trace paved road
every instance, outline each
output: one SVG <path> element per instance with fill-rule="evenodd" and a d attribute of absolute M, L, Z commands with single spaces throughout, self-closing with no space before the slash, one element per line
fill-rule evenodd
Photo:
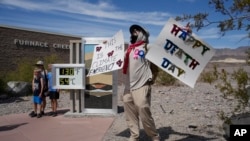
<path fill-rule="evenodd" d="M 32 118 L 25 114 L 17 114 L 2 116 L 0 116 L 0 140 L 3 141 L 101 141 L 104 136 L 106 132 L 110 127 L 114 120 L 114 117 L 88 117 L 74 118 L 64 117 L 62 111 L 60 115 L 60 112 L 57 117 L 45 116 L 41 118 Z"/>

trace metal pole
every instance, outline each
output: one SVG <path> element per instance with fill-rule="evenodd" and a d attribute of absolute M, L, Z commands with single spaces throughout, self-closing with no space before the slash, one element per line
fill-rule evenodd
<path fill-rule="evenodd" d="M 85 64 L 85 54 L 84 45 L 86 41 L 83 39 L 81 41 L 81 50 L 80 51 L 81 55 L 80 58 L 81 56 L 80 60 L 81 58 L 81 63 L 84 64 Z M 85 108 L 85 90 L 81 90 L 80 95 L 81 93 L 81 111 L 84 112 Z M 83 81 L 86 87 L 86 78 L 83 79 L 85 80 Z M 85 75 L 84 76 L 86 77 L 86 71 L 85 73 L 86 69 L 85 67 L 84 73 Z"/>
<path fill-rule="evenodd" d="M 74 90 L 70 90 L 70 112 L 73 113 L 75 112 L 75 97 Z M 70 59 L 70 64 L 73 64 L 74 60 L 73 56 L 74 48 L 74 42 L 70 41 L 70 56 L 69 61 Z"/>
<path fill-rule="evenodd" d="M 79 113 L 81 112 L 81 103 L 80 90 L 76 90 L 76 94 L 75 92 L 76 96 L 75 99 L 76 103 L 75 107 L 76 105 L 76 112 Z M 76 43 L 76 55 L 75 53 L 76 57 L 75 60 L 76 58 L 76 64 L 79 64 L 80 62 L 80 52 L 81 54 L 80 49 L 80 43 L 82 43 L 78 41 L 74 42 Z"/>

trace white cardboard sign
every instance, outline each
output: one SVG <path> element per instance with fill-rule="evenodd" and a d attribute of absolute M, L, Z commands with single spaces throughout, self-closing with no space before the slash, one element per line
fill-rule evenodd
<path fill-rule="evenodd" d="M 184 27 L 173 19 L 169 19 L 163 28 L 161 32 L 157 38 L 155 42 L 149 49 L 148 53 L 146 54 L 146 58 L 153 63 L 163 70 L 181 81 L 189 86 L 193 88 L 200 74 L 206 65 L 212 57 L 216 51 L 212 47 L 195 35 L 187 33 L 183 28 Z"/>
<path fill-rule="evenodd" d="M 123 33 L 120 29 L 120 31 L 116 33 L 113 37 L 106 41 L 105 41 L 102 43 L 95 46 L 94 51 L 93 57 L 90 69 L 88 75 L 89 76 L 95 75 L 103 73 L 109 72 L 120 69 L 123 67 L 124 53 L 124 40 Z"/>

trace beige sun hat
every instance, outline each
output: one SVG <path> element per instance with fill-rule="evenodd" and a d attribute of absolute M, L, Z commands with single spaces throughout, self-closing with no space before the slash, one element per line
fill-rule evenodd
<path fill-rule="evenodd" d="M 37 62 L 35 65 L 44 65 L 44 62 L 40 60 L 38 61 Z"/>
<path fill-rule="evenodd" d="M 148 37 L 149 37 L 150 33 L 149 35 L 149 32 L 139 25 L 135 24 L 133 25 L 131 25 L 129 29 L 131 35 L 132 33 L 133 35 L 133 32 L 135 29 L 141 31 L 142 31 L 142 33 Z"/>

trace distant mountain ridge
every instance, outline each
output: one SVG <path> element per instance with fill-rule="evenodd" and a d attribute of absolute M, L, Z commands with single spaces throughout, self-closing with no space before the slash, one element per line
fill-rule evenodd
<path fill-rule="evenodd" d="M 235 49 L 227 48 L 215 49 L 215 54 L 212 58 L 211 61 L 224 60 L 229 59 L 227 58 L 234 59 L 245 60 L 247 55 L 246 54 L 245 52 L 249 49 L 250 49 L 250 46 L 240 46 L 242 47 L 234 48 Z M 89 54 L 85 54 L 86 61 L 87 60 L 89 61 L 85 62 L 87 66 L 90 66 L 91 65 L 91 61 L 90 60 L 92 59 L 93 55 L 93 53 L 87 53 Z"/>
<path fill-rule="evenodd" d="M 241 59 L 245 60 L 243 59 L 246 59 L 247 54 L 245 53 L 249 48 L 250 50 L 250 46 L 242 46 L 234 49 L 226 48 L 219 49 L 215 49 L 215 54 L 212 58 L 211 60 L 223 60 L 227 58 Z"/>

